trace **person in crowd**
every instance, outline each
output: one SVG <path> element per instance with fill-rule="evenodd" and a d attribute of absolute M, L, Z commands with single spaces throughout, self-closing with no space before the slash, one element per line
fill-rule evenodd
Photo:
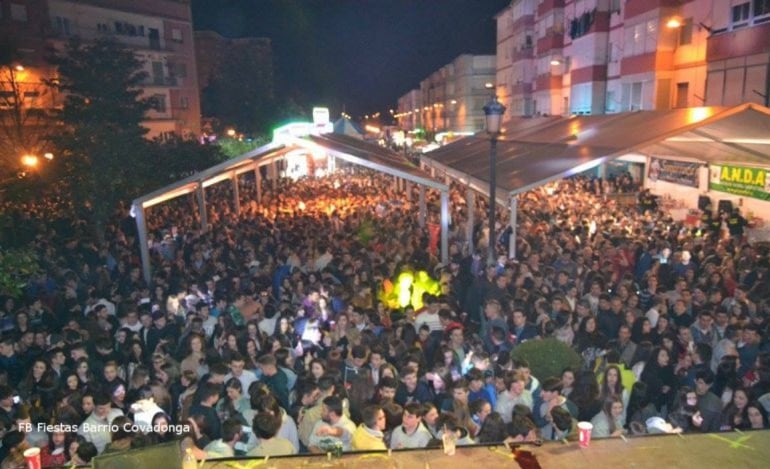
<path fill-rule="evenodd" d="M 281 424 L 280 418 L 268 412 L 260 412 L 254 416 L 252 427 L 256 436 L 259 440 L 259 444 L 247 453 L 248 456 L 262 457 L 273 456 L 282 456 L 296 454 L 297 451 L 290 441 L 277 435 Z"/>
<path fill-rule="evenodd" d="M 545 427 L 544 439 L 574 439 L 574 416 L 590 420 L 600 411 L 602 401 L 629 393 L 626 422 L 641 425 L 653 415 L 690 422 L 689 432 L 766 426 L 761 400 L 770 390 L 770 365 L 761 357 L 768 341 L 767 248 L 750 240 L 748 225 L 742 235 L 698 237 L 644 195 L 644 211 L 629 210 L 604 196 L 618 190 L 637 190 L 629 174 L 605 181 L 578 175 L 520 195 L 515 260 L 503 255 L 504 237 L 493 265 L 485 266 L 481 220 L 466 252 L 466 229 L 449 232 L 450 263 L 442 266 L 420 224 L 412 223 L 417 188 L 393 188 L 392 180 L 369 171 L 345 171 L 293 181 L 284 177 L 265 187 L 258 204 L 254 179 L 240 178 L 240 210 L 232 210 L 232 191 L 220 184 L 206 188 L 210 229 L 203 233 L 185 198 L 172 199 L 144 210 L 152 274 L 142 277 L 135 223 L 123 206 L 106 221 L 103 240 L 90 239 L 86 222 L 63 201 L 43 197 L 22 207 L 0 202 L 0 212 L 18 220 L 0 233 L 0 245 L 12 238 L 46 260 L 40 275 L 33 275 L 19 298 L 0 300 L 0 382 L 0 425 L 65 418 L 79 425 L 86 421 L 107 423 L 151 396 L 169 424 L 191 424 L 194 434 L 182 437 L 200 458 L 210 442 L 234 443 L 235 434 L 222 428 L 231 416 L 241 414 L 252 430 L 241 428 L 248 449 L 261 446 L 260 454 L 290 454 L 283 438 L 298 452 L 338 443 L 349 449 L 356 430 L 381 428 L 365 410 L 371 401 L 382 405 L 385 418 L 384 444 L 391 448 L 393 434 L 425 428 L 432 438 L 440 435 L 444 424 L 461 439 L 499 440 L 497 408 L 517 441 L 535 440 L 537 427 Z M 534 376 L 525 360 L 510 360 L 508 350 L 552 335 L 579 352 L 583 363 L 555 383 L 548 376 Z M 429 293 L 426 309 L 401 304 L 395 287 L 399 273 L 420 271 L 437 281 L 442 296 Z M 84 444 L 69 447 L 68 457 L 75 463 L 87 463 L 106 447 L 113 435 L 83 432 Z M 469 208 L 484 214 L 483 200 L 474 207 L 449 204 L 453 226 L 466 224 Z M 40 433 L 41 446 L 60 451 L 60 436 Z M 627 382 L 622 363 L 633 368 L 640 383 Z M 450 186 L 450 200 L 463 200 L 464 187 Z M 682 394 L 681 384 L 692 386 L 697 401 L 694 413 L 689 392 Z M 292 416 L 296 418 L 297 444 L 291 441 Z M 329 408 L 322 404 L 330 396 L 340 400 Z M 168 432 L 151 436 L 160 442 L 171 437 Z M 428 193 L 429 211 L 440 202 Z M 619 383 L 612 365 L 620 367 Z"/>
<path fill-rule="evenodd" d="M 390 448 L 394 449 L 411 448 L 425 448 L 432 438 L 431 433 L 421 424 L 425 409 L 423 406 L 416 402 L 407 404 L 404 408 L 402 424 L 394 429 L 391 436 L 390 444 Z"/>
<path fill-rule="evenodd" d="M 355 424 L 348 419 L 343 413 L 343 409 L 342 400 L 336 396 L 329 396 L 322 400 L 322 409 L 321 418 L 314 426 L 309 439 L 309 448 L 311 452 L 326 452 L 324 448 L 328 448 L 330 444 L 340 444 L 344 451 L 351 451 L 351 439 L 356 430 Z"/>
<path fill-rule="evenodd" d="M 621 399 L 617 396 L 612 396 L 605 400 L 601 411 L 594 416 L 591 420 L 593 426 L 592 433 L 592 437 L 602 438 L 603 437 L 616 437 L 625 434 L 623 421 L 623 417 L 625 410 Z"/>
<path fill-rule="evenodd" d="M 362 411 L 362 422 L 357 428 L 352 437 L 351 444 L 352 449 L 357 451 L 366 450 L 387 450 L 384 440 L 384 432 L 386 428 L 386 418 L 385 413 L 381 407 L 377 405 L 368 405 Z"/>

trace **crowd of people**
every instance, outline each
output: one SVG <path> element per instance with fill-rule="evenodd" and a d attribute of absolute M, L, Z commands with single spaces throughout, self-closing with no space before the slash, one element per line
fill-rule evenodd
<path fill-rule="evenodd" d="M 575 439 L 577 421 L 592 421 L 594 438 L 658 432 L 707 432 L 767 428 L 770 405 L 770 345 L 767 332 L 770 294 L 767 246 L 746 242 L 743 232 L 685 227 L 654 207 L 633 210 L 608 202 L 606 192 L 636 189 L 628 174 L 607 183 L 581 175 L 520 195 L 515 260 L 505 256 L 511 231 L 500 228 L 497 262 L 486 265 L 484 199 L 467 208 L 462 187 L 452 185 L 450 260 L 442 265 L 430 226 L 418 220 L 415 194 L 400 193 L 389 178 L 369 172 L 342 171 L 322 178 L 277 181 L 257 205 L 254 184 L 242 180 L 240 211 L 236 211 L 228 183 L 208 188 L 208 229 L 202 232 L 194 200 L 184 196 L 147 210 L 153 273 L 149 284 L 141 276 L 136 228 L 126 209 L 118 208 L 102 242 L 89 235 L 90 227 L 82 220 L 28 207 L 19 214 L 31 247 L 38 252 L 44 269 L 27 284 L 23 299 L 7 298 L 0 306 L 0 459 L 4 468 L 23 464 L 23 450 L 40 446 L 44 466 L 87 463 L 95 456 L 177 440 L 198 459 L 436 446 L 446 434 L 461 444 Z M 524 342 L 553 337 L 578 351 L 582 366 L 564 369 L 560 376 L 535 376 L 525 360 L 513 360 L 510 353 Z M 383 298 L 405 270 L 424 270 L 438 280 L 440 291 L 422 294 L 422 305 L 393 308 Z M 438 195 L 428 191 L 428 206 L 437 213 Z M 475 210 L 476 226 L 465 229 L 469 210 Z"/>

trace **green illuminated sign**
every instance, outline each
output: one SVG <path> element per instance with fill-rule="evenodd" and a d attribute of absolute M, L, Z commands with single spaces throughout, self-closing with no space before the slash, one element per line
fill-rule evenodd
<path fill-rule="evenodd" d="M 739 195 L 770 201 L 770 170 L 760 168 L 726 165 L 710 165 L 710 172 L 709 189 Z"/>

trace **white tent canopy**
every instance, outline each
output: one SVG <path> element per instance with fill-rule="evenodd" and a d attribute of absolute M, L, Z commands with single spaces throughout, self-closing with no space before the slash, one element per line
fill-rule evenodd
<path fill-rule="evenodd" d="M 146 221 L 146 209 L 171 199 L 194 192 L 197 196 L 202 230 L 207 229 L 205 188 L 222 181 L 229 180 L 233 183 L 235 208 L 239 211 L 238 177 L 245 172 L 254 172 L 257 186 L 257 202 L 261 203 L 261 167 L 268 165 L 268 176 L 274 179 L 278 174 L 275 163 L 290 153 L 298 151 L 323 152 L 330 158 L 336 159 L 391 175 L 398 186 L 404 181 L 416 184 L 420 187 L 420 223 L 424 224 L 426 211 L 424 191 L 426 187 L 440 191 L 441 195 L 441 251 L 442 263 L 448 260 L 449 204 L 449 185 L 438 182 L 401 155 L 373 144 L 366 143 L 348 136 L 334 134 L 312 135 L 312 124 L 307 124 L 308 132 L 277 134 L 271 143 L 229 160 L 133 200 L 131 211 L 137 223 L 144 279 L 148 282 L 152 279 Z"/>

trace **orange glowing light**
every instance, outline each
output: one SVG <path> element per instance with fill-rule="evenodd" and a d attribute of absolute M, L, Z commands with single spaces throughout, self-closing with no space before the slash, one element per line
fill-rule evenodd
<path fill-rule="evenodd" d="M 38 157 L 34 155 L 23 155 L 21 158 L 21 162 L 24 166 L 31 167 L 36 167 L 38 164 Z"/>
<path fill-rule="evenodd" d="M 674 17 L 674 18 L 669 19 L 666 24 L 666 27 L 673 29 L 678 28 L 682 26 L 682 21 L 678 18 Z"/>
<path fill-rule="evenodd" d="M 713 108 L 707 107 L 695 107 L 688 109 L 688 119 L 689 123 L 696 123 L 706 119 L 712 116 L 714 112 Z"/>

